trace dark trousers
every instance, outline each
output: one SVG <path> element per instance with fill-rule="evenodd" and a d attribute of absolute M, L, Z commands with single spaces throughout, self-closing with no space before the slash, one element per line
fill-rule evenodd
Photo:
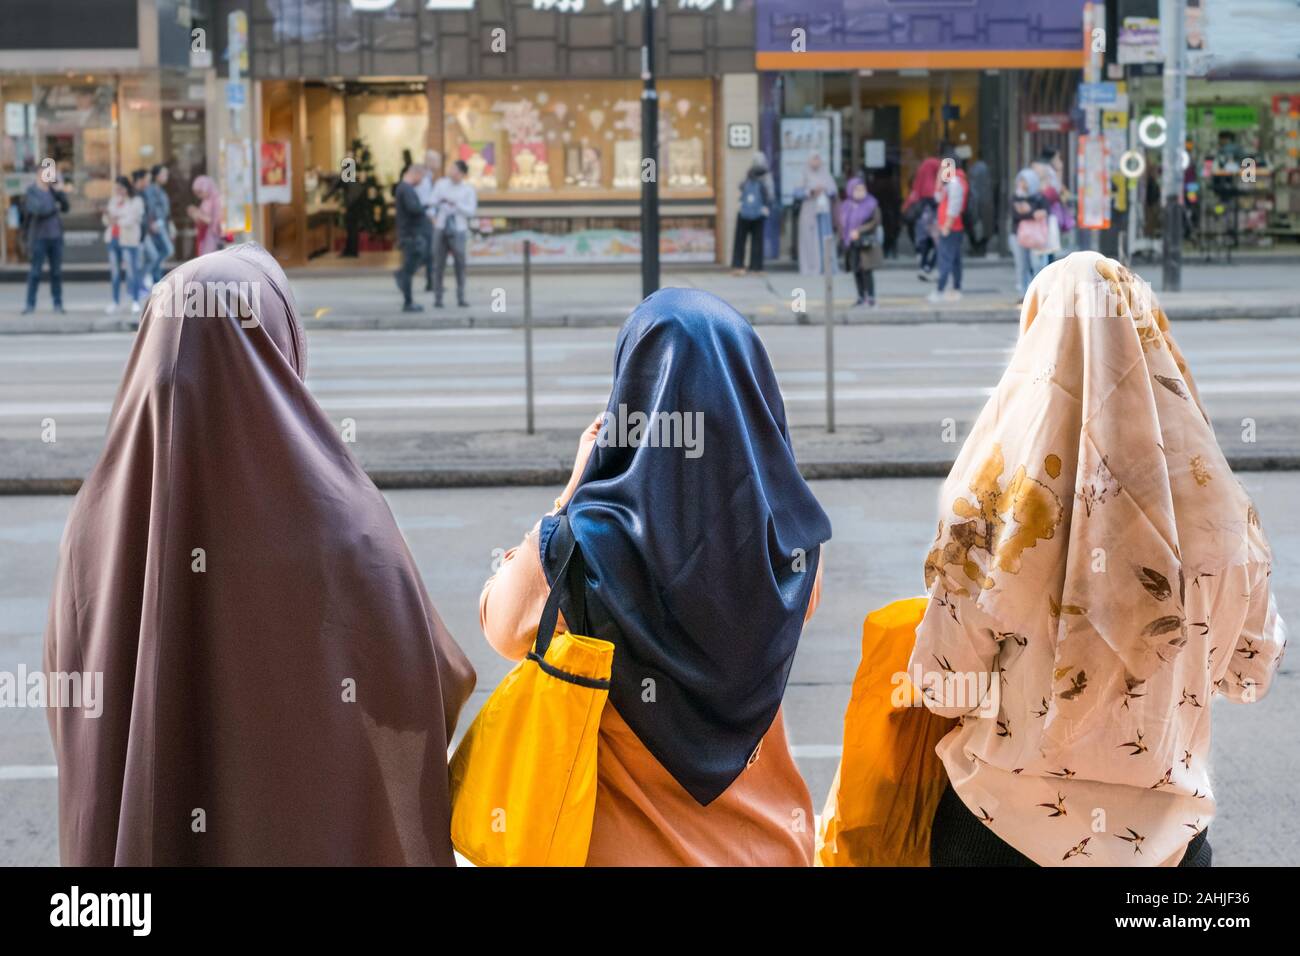
<path fill-rule="evenodd" d="M 918 255 L 918 270 L 929 273 L 935 266 L 936 250 L 935 241 L 928 235 L 923 234 L 916 242 L 916 247 Z"/>
<path fill-rule="evenodd" d="M 962 254 L 963 232 L 954 231 L 945 236 L 941 236 L 938 243 L 938 273 L 937 288 L 940 292 L 945 289 L 948 279 L 952 278 L 954 290 L 960 290 L 962 281 Z"/>
<path fill-rule="evenodd" d="M 949 785 L 945 788 L 934 817 L 929 860 L 932 867 L 1030 867 L 1038 865 L 1004 841 L 972 812 Z M 1188 844 L 1179 867 L 1210 867 L 1212 863 L 1212 850 L 1208 842 L 1208 830 L 1201 830 Z"/>
<path fill-rule="evenodd" d="M 468 231 L 457 232 L 450 229 L 442 229 L 435 232 L 434 265 L 434 286 L 435 302 L 441 303 L 444 292 L 444 278 L 446 258 L 449 251 L 453 260 L 457 290 L 457 299 L 459 303 L 465 302 L 466 278 L 466 255 Z"/>
<path fill-rule="evenodd" d="M 367 211 L 364 203 L 354 203 L 346 208 L 345 217 L 346 240 L 344 249 L 341 255 L 347 257 L 357 257 L 359 253 L 359 237 Z"/>
<path fill-rule="evenodd" d="M 441 230 L 436 230 L 430 219 L 425 235 L 427 245 L 427 253 L 424 265 L 426 280 L 426 291 L 431 291 L 436 288 L 435 283 L 434 254 L 438 246 Z"/>
<path fill-rule="evenodd" d="M 746 241 L 750 242 L 749 261 L 749 272 L 762 272 L 764 263 L 763 252 L 765 218 L 746 219 L 737 215 L 733 249 L 732 269 L 743 269 L 745 245 Z"/>
<path fill-rule="evenodd" d="M 873 270 L 863 268 L 858 265 L 861 257 L 859 251 L 850 246 L 844 249 L 845 269 L 853 274 L 859 299 L 874 298 L 874 277 Z"/>
<path fill-rule="evenodd" d="M 403 238 L 399 242 L 402 257 L 400 267 L 394 277 L 403 296 L 404 304 L 411 304 L 413 300 L 412 295 L 412 279 L 422 263 L 427 259 L 427 247 L 423 236 L 419 234 Z"/>
<path fill-rule="evenodd" d="M 50 272 L 50 284 L 53 303 L 56 308 L 62 306 L 62 263 L 64 243 L 63 237 L 52 239 L 34 239 L 30 245 L 30 262 L 26 293 L 26 306 L 35 309 L 41 274 L 44 263 L 48 260 Z"/>

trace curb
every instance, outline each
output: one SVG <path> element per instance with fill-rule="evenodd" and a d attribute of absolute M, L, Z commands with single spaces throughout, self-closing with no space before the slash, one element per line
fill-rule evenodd
<path fill-rule="evenodd" d="M 562 485 L 569 478 L 571 467 L 540 466 L 456 467 L 370 470 L 367 474 L 380 490 L 398 490 Z M 945 478 L 952 467 L 952 461 L 925 460 L 895 461 L 841 461 L 807 462 L 800 464 L 800 473 L 808 481 L 901 478 Z M 0 495 L 74 495 L 83 483 L 81 478 L 32 477 L 28 478 L 0 478 Z M 1237 473 L 1300 471 L 1300 455 L 1228 457 L 1228 465 Z"/>
<path fill-rule="evenodd" d="M 395 313 L 303 320 L 307 330 L 399 330 L 522 329 L 519 320 L 492 313 L 442 317 Z M 1010 304 L 999 307 L 942 310 L 917 308 L 904 310 L 883 308 L 835 312 L 835 325 L 902 325 L 1018 323 L 1018 309 Z M 134 323 L 123 319 L 41 319 L 0 317 L 0 335 L 79 334 L 134 331 Z M 1176 308 L 1171 311 L 1174 321 L 1271 320 L 1300 318 L 1300 301 L 1295 300 L 1264 305 Z M 562 314 L 534 317 L 534 328 L 618 328 L 624 324 L 628 313 L 622 311 Z M 825 316 L 814 308 L 810 313 L 796 314 L 742 313 L 754 326 L 825 326 Z"/>

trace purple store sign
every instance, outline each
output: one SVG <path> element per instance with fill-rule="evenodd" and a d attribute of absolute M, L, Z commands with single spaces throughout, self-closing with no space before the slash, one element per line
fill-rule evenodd
<path fill-rule="evenodd" d="M 937 68 L 942 69 L 1017 68 L 1081 68 L 1084 62 L 1083 14 L 1086 0 L 756 0 L 757 67 L 764 70 Z"/>

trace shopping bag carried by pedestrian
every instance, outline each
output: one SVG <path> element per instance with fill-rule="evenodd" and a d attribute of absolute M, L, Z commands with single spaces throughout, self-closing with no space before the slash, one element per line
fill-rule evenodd
<path fill-rule="evenodd" d="M 1021 220 L 1016 229 L 1016 241 L 1021 247 L 1034 252 L 1042 252 L 1047 249 L 1050 241 L 1049 230 L 1050 229 L 1047 217 L 1040 219 L 1031 217 Z"/>
<path fill-rule="evenodd" d="M 842 756 L 822 816 L 818 835 L 816 866 L 928 866 L 932 819 L 946 783 L 945 771 L 934 749 L 956 722 L 933 714 L 922 703 L 921 692 L 906 675 L 917 629 L 926 609 L 925 597 L 897 601 L 869 614 L 863 623 L 862 655 L 845 718 Z"/>
<path fill-rule="evenodd" d="M 478 866 L 584 866 L 591 834 L 597 787 L 597 737 L 602 712 L 608 696 L 613 654 L 612 643 L 585 636 L 585 566 L 566 517 L 560 517 L 554 540 L 566 557 L 546 602 L 532 650 L 504 679 L 488 699 L 453 756 L 450 766 L 453 808 L 450 834 L 456 850 Z M 572 617 L 566 616 L 567 631 L 555 634 L 562 596 L 567 594 Z"/>

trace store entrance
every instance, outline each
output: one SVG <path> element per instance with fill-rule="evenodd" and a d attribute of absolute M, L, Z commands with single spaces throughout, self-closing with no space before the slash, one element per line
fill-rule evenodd
<path fill-rule="evenodd" d="M 263 225 L 268 247 L 283 261 L 296 265 L 354 261 L 382 267 L 394 261 L 393 195 L 406 164 L 421 161 L 429 141 L 429 98 L 425 81 L 400 79 L 335 82 L 266 81 L 262 88 L 263 140 L 279 155 L 288 155 L 290 191 L 286 202 L 263 202 Z"/>

